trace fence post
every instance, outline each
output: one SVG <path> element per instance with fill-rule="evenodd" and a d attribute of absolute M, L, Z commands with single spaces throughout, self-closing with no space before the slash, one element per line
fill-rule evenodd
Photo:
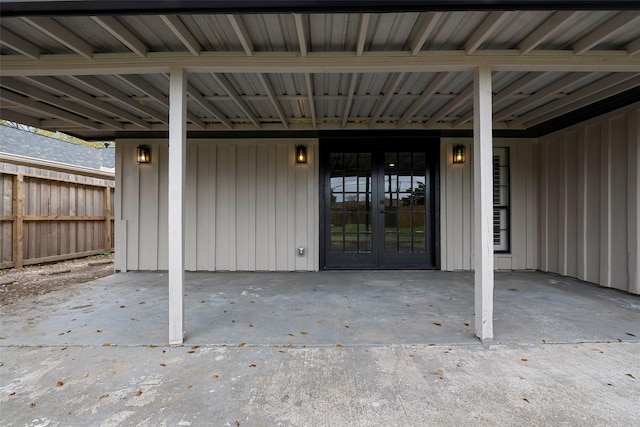
<path fill-rule="evenodd" d="M 14 268 L 19 269 L 23 267 L 23 190 L 24 174 L 19 174 L 14 176 L 13 181 L 13 193 L 12 204 L 14 221 L 13 226 L 13 256 Z"/>
<path fill-rule="evenodd" d="M 113 246 L 112 241 L 112 223 L 111 200 L 111 187 L 107 186 L 104 192 L 104 201 L 103 205 L 105 221 L 104 228 L 104 243 L 106 251 L 110 252 Z"/>

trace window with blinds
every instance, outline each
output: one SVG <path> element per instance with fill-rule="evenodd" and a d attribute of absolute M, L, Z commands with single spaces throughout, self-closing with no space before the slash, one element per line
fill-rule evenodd
<path fill-rule="evenodd" d="M 509 186 L 509 149 L 505 147 L 493 147 L 493 230 L 494 252 L 510 252 L 510 209 Z"/>

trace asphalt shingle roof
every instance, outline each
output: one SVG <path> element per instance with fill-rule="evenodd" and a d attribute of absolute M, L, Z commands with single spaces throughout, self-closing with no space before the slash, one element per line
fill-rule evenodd
<path fill-rule="evenodd" d="M 68 142 L 5 126 L 0 126 L 0 152 L 52 161 L 79 166 L 97 169 L 106 168 L 115 168 L 115 148 L 111 146 L 107 148 L 94 148 Z"/>

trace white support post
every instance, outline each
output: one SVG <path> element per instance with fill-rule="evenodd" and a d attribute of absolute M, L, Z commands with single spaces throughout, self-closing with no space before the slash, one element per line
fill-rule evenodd
<path fill-rule="evenodd" d="M 494 257 L 492 233 L 493 202 L 492 165 L 492 91 L 491 70 L 490 66 L 480 66 L 474 70 L 474 186 L 475 238 L 475 329 L 477 337 L 484 342 L 489 342 L 493 340 L 493 299 L 494 277 Z"/>
<path fill-rule="evenodd" d="M 184 304 L 183 293 L 185 276 L 184 269 L 184 199 L 185 179 L 186 135 L 187 118 L 186 114 L 187 86 L 187 72 L 181 68 L 171 68 L 170 75 L 169 141 L 168 224 L 168 234 L 169 256 L 168 264 L 169 286 L 169 344 L 182 344 L 184 339 Z"/>

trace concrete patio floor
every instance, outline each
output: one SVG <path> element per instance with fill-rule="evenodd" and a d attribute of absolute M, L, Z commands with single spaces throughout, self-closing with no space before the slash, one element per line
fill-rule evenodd
<path fill-rule="evenodd" d="M 122 273 L 3 307 L 0 329 L 0 424 L 10 426 L 152 426 L 167 425 L 291 426 L 566 425 L 636 425 L 640 415 L 640 297 L 562 277 L 535 272 L 497 273 L 496 277 L 494 325 L 495 341 L 490 345 L 482 345 L 473 334 L 473 274 L 417 271 L 337 271 L 314 273 L 188 273 L 185 294 L 186 345 L 168 347 L 168 277 L 162 273 Z"/>

